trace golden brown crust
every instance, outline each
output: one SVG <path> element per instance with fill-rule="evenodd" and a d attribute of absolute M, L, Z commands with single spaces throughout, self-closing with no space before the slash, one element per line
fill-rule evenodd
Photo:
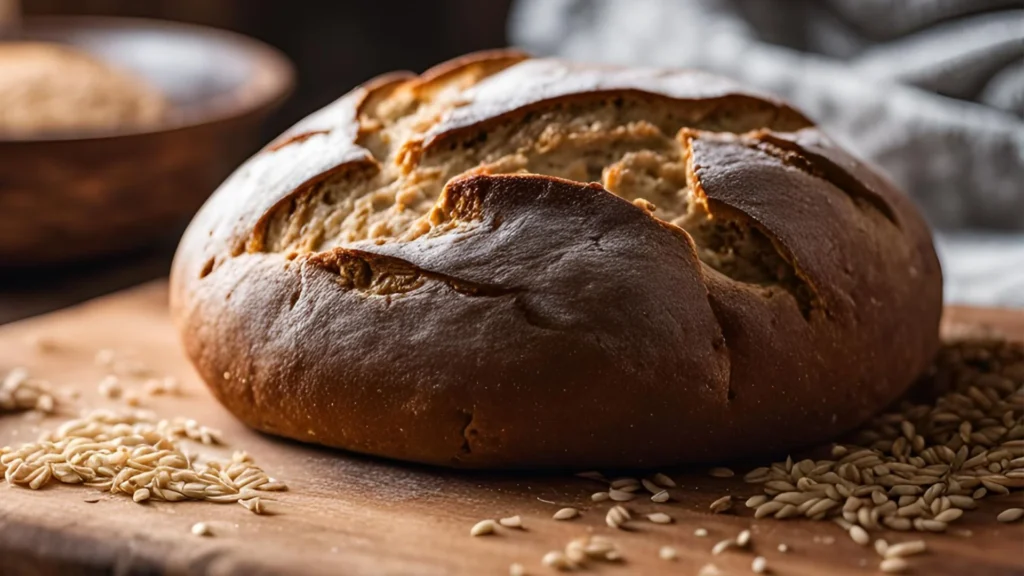
<path fill-rule="evenodd" d="M 525 52 L 511 49 L 498 49 L 473 53 L 444 62 L 425 71 L 407 86 L 416 94 L 430 94 L 436 87 L 450 85 L 453 81 L 467 87 L 484 78 L 529 58 Z M 455 78 L 460 76 L 465 77 L 464 82 L 460 82 Z"/>
<path fill-rule="evenodd" d="M 366 85 L 310 117 L 243 166 L 209 201 L 181 240 L 172 275 L 172 309 L 189 356 L 218 399 L 248 425 L 271 433 L 375 455 L 460 467 L 652 466 L 740 457 L 820 441 L 850 428 L 898 396 L 929 361 L 937 345 L 942 280 L 927 228 L 911 205 L 886 180 L 830 143 L 795 110 L 704 74 L 595 68 L 491 53 L 443 65 L 423 78 L 391 77 Z M 603 184 L 577 182 L 596 174 Z"/>
<path fill-rule="evenodd" d="M 488 78 L 475 87 L 468 103 L 456 109 L 426 134 L 427 145 L 470 128 L 487 127 L 513 114 L 527 113 L 541 106 L 568 100 L 595 100 L 611 95 L 641 95 L 651 99 L 703 104 L 694 107 L 690 122 L 698 122 L 721 106 L 760 105 L 769 112 L 767 118 L 760 118 L 755 127 L 773 127 L 784 131 L 811 125 L 803 115 L 783 103 L 741 88 L 730 80 L 698 71 L 672 71 L 653 69 L 635 69 L 578 65 L 550 59 L 536 59 L 526 61 L 500 75 Z"/>

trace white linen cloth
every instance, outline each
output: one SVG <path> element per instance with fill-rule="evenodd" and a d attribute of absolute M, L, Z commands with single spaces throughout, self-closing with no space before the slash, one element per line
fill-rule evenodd
<path fill-rule="evenodd" d="M 760 0 L 517 0 L 509 25 L 513 41 L 534 53 L 583 60 L 650 66 L 703 68 L 782 96 L 818 122 L 828 134 L 858 154 L 882 167 L 920 206 L 931 224 L 941 232 L 937 241 L 946 279 L 946 299 L 951 302 L 1024 307 L 1024 7 L 1019 0 L 789 0 L 783 3 Z"/>

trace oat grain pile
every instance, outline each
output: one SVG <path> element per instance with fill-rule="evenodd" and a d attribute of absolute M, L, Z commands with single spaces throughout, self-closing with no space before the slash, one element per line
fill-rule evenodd
<path fill-rule="evenodd" d="M 761 485 L 765 498 L 748 501 L 758 517 L 832 519 L 846 529 L 858 544 L 869 544 L 869 531 L 883 529 L 906 531 L 943 532 L 988 494 L 1002 495 L 1024 487 L 1024 345 L 999 342 L 963 342 L 944 346 L 931 373 L 895 411 L 884 413 L 863 426 L 848 443 L 834 445 L 830 459 L 779 462 L 750 472 L 744 480 Z M 915 402 L 914 397 L 933 400 Z"/>
<path fill-rule="evenodd" d="M 7 447 L 0 449 L 0 470 L 8 484 L 38 489 L 52 482 L 81 485 L 132 497 L 135 502 L 197 500 L 218 503 L 237 502 L 257 515 L 265 511 L 261 498 L 268 492 L 286 490 L 286 485 L 269 477 L 245 452 L 235 452 L 230 461 L 209 460 L 202 462 L 188 452 L 182 441 L 186 439 L 209 445 L 220 443 L 220 433 L 188 419 L 158 420 L 142 412 L 123 414 L 101 410 L 64 423 L 55 430 L 42 434 L 38 441 L 17 448 Z"/>
<path fill-rule="evenodd" d="M 197 500 L 218 503 L 237 502 L 252 513 L 263 514 L 265 493 L 287 489 L 284 484 L 270 477 L 244 452 L 235 452 L 230 461 L 201 460 L 188 452 L 184 439 L 205 445 L 222 444 L 220 432 L 187 418 L 157 419 L 150 413 L 138 410 L 121 413 L 97 410 L 64 423 L 54 430 L 43 433 L 37 441 L 17 447 L 0 447 L 0 472 L 8 484 L 37 490 L 52 482 L 78 484 L 131 497 L 136 502 Z M 23 368 L 15 368 L 7 373 L 0 385 L 0 413 L 31 410 L 43 413 L 55 412 L 55 395 L 48 381 L 33 377 Z M 137 394 L 131 390 L 124 392 L 117 373 L 137 379 L 149 375 L 149 369 L 136 362 L 121 359 L 111 350 L 100 350 L 95 362 L 109 371 L 98 385 L 99 394 L 110 399 L 122 398 L 130 407 L 138 404 Z M 163 379 L 145 379 L 145 390 L 151 396 L 178 392 L 176 379 L 168 377 Z M 47 353 L 58 349 L 51 340 L 39 340 L 34 343 L 40 352 Z M 64 390 L 65 395 L 77 397 L 77 390 Z"/>
<path fill-rule="evenodd" d="M 744 480 L 761 488 L 745 501 L 758 521 L 799 518 L 834 522 L 845 529 L 855 544 L 872 546 L 879 557 L 878 569 L 884 573 L 901 573 L 912 569 L 911 557 L 928 551 L 926 541 L 915 539 L 892 543 L 872 535 L 880 531 L 943 532 L 977 506 L 977 501 L 991 495 L 1004 495 L 1024 487 L 1024 344 L 990 340 L 952 342 L 943 346 L 930 371 L 897 406 L 866 423 L 846 441 L 832 446 L 830 458 L 780 461 L 745 474 Z M 609 503 L 605 522 L 611 529 L 626 529 L 634 517 L 624 503 L 642 497 L 658 504 L 668 502 L 677 482 L 661 472 L 643 480 L 629 477 L 609 479 L 597 471 L 577 473 L 579 477 L 607 484 L 607 489 L 589 496 L 593 503 Z M 550 552 L 541 560 L 543 565 L 559 570 L 585 569 L 585 558 Z M 713 544 L 711 555 L 724 554 L 750 546 L 751 534 L 746 530 Z M 1012 507 L 1001 511 L 995 520 L 1008 523 L 1024 521 L 1024 508 Z M 710 504 L 710 513 L 727 513 L 733 509 L 733 495 L 724 495 Z M 765 557 L 755 557 L 750 570 L 756 574 L 772 571 Z M 713 478 L 731 478 L 733 470 L 716 466 L 707 472 Z M 668 514 L 647 514 L 652 523 L 672 522 Z M 778 553 L 789 553 L 789 544 L 779 544 Z M 707 530 L 698 527 L 694 535 L 707 536 Z M 702 573 L 720 573 L 711 564 Z"/>

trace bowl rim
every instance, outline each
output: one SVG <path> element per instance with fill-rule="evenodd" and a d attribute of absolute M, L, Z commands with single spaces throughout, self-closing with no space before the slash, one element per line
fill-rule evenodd
<path fill-rule="evenodd" d="M 7 135 L 0 131 L 0 145 L 11 143 L 35 143 L 102 140 L 159 134 L 232 120 L 275 106 L 285 100 L 295 87 L 296 67 L 282 51 L 256 38 L 221 28 L 160 19 L 112 16 L 71 15 L 29 16 L 22 19 L 22 29 L 28 34 L 23 38 L 15 37 L 14 41 L 32 42 L 32 29 L 108 29 L 159 30 L 197 34 L 218 39 L 239 48 L 254 65 L 254 70 L 243 84 L 227 93 L 211 97 L 187 117 L 174 120 L 165 120 L 153 125 L 139 128 L 126 127 L 107 130 L 51 131 L 38 134 Z"/>

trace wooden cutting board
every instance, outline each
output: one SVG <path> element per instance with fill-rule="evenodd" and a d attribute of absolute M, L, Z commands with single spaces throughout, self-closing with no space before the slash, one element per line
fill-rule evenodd
<path fill-rule="evenodd" d="M 19 365 L 59 386 L 76 386 L 83 394 L 74 406 L 63 404 L 63 413 L 40 421 L 25 415 L 0 416 L 0 442 L 11 444 L 34 439 L 40 427 L 49 428 L 87 408 L 118 405 L 96 394 L 96 384 L 106 372 L 93 361 L 96 351 L 105 347 L 139 360 L 160 374 L 176 376 L 185 386 L 182 397 L 144 397 L 143 406 L 164 417 L 186 416 L 222 430 L 228 446 L 219 453 L 245 448 L 268 473 L 291 486 L 274 504 L 275 515 L 256 516 L 238 505 L 188 502 L 134 504 L 128 497 L 104 494 L 98 503 L 84 501 L 100 493 L 81 486 L 53 486 L 37 491 L 0 485 L 0 574 L 417 574 L 507 574 L 510 563 L 521 562 L 531 574 L 554 574 L 539 562 L 545 551 L 560 549 L 572 538 L 590 533 L 611 536 L 623 550 L 625 563 L 589 565 L 598 574 L 694 574 L 711 560 L 725 574 L 749 574 L 754 553 L 765 556 L 774 575 L 875 574 L 879 560 L 872 548 L 858 546 L 832 523 L 803 521 L 754 520 L 744 507 L 729 515 L 709 515 L 708 504 L 726 492 L 744 498 L 756 491 L 738 479 L 714 479 L 699 471 L 667 471 L 681 483 L 673 502 L 657 505 L 640 498 L 630 505 L 638 512 L 666 511 L 677 520 L 669 526 L 639 521 L 631 532 L 610 530 L 603 522 L 608 503 L 592 503 L 589 497 L 600 485 L 567 474 L 529 475 L 462 473 L 382 461 L 275 439 L 244 429 L 210 397 L 183 356 L 166 313 L 166 284 L 155 283 L 66 310 L 0 328 L 0 371 Z M 953 526 L 972 530 L 973 535 L 925 535 L 932 551 L 913 560 L 913 574 L 966 574 L 1017 575 L 1024 573 L 1024 526 L 997 524 L 995 514 L 1010 505 L 1021 506 L 1024 494 L 989 499 Z M 947 311 L 946 330 L 982 329 L 1024 340 L 1024 311 L 953 308 Z M 521 514 L 527 530 L 503 530 L 495 536 L 469 538 L 468 531 L 477 520 Z M 712 544 L 747 527 L 753 531 L 753 550 L 711 556 Z M 567 522 L 551 521 L 551 514 L 563 505 L 581 508 L 583 517 Z M 209 522 L 216 536 L 194 537 L 189 528 L 197 521 Z M 37 336 L 53 340 L 58 349 L 46 353 L 29 341 Z M 658 550 L 666 544 L 678 549 L 676 561 L 659 560 Z M 918 536 L 886 532 L 876 534 L 893 542 Z M 707 539 L 693 535 L 698 526 L 709 530 Z M 787 554 L 776 551 L 781 542 L 790 546 Z"/>

